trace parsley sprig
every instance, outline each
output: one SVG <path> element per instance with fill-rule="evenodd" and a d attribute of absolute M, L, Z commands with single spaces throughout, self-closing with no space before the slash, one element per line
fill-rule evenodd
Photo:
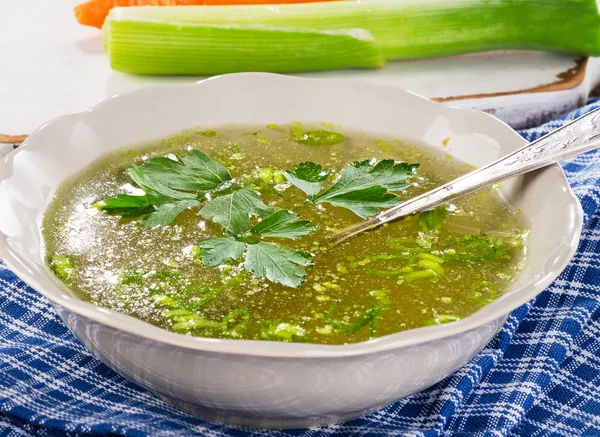
<path fill-rule="evenodd" d="M 261 237 L 274 237 L 288 239 L 294 239 L 314 232 L 317 228 L 311 225 L 308 220 L 300 220 L 299 215 L 283 210 L 278 210 L 255 225 L 250 230 L 250 225 L 241 232 L 250 231 L 242 235 L 223 237 L 207 240 L 201 243 L 200 256 L 204 265 L 215 266 L 231 261 L 236 261 L 245 256 L 244 266 L 247 271 L 257 277 L 266 277 L 271 281 L 295 288 L 299 287 L 306 273 L 300 266 L 305 267 L 311 265 L 311 254 L 270 242 L 262 241 Z"/>
<path fill-rule="evenodd" d="M 114 198 L 110 198 L 101 203 L 101 209 L 110 214 L 131 218 L 141 218 L 140 224 L 145 227 L 166 226 L 171 224 L 177 216 L 187 209 L 200 205 L 203 200 L 213 192 L 232 181 L 232 176 L 227 169 L 202 152 L 192 149 L 186 156 L 178 157 L 174 155 L 149 159 L 140 166 L 134 165 L 125 172 L 129 178 L 145 193 L 141 195 L 119 194 Z"/>
<path fill-rule="evenodd" d="M 366 219 L 379 213 L 381 209 L 393 207 L 401 202 L 394 193 L 403 190 L 408 187 L 407 181 L 412 177 L 418 168 L 418 164 L 397 163 L 393 160 L 383 160 L 378 162 L 374 160 L 355 161 L 342 172 L 338 180 L 330 187 L 324 191 L 321 190 L 331 174 L 331 170 L 323 170 L 321 166 L 311 162 L 306 162 L 294 167 L 293 171 L 287 171 L 283 174 L 289 182 L 307 194 L 308 201 L 314 204 L 327 203 L 348 209 L 360 217 Z"/>
<path fill-rule="evenodd" d="M 257 277 L 263 277 L 290 287 L 298 287 L 307 273 L 301 268 L 311 265 L 311 254 L 271 242 L 265 242 L 263 238 L 295 239 L 313 233 L 317 228 L 293 213 L 283 210 L 277 210 L 264 204 L 258 193 L 237 183 L 226 168 L 202 152 L 192 149 L 187 156 L 179 157 L 174 155 L 149 159 L 140 166 L 135 165 L 125 171 L 128 177 L 144 192 L 140 195 L 120 194 L 101 203 L 101 209 L 111 214 L 129 218 L 139 218 L 140 225 L 148 228 L 170 225 L 178 215 L 188 209 L 201 206 L 198 215 L 219 225 L 227 236 L 202 241 L 200 255 L 204 265 L 213 266 L 245 258 L 245 269 Z M 252 226 L 252 217 L 261 218 L 259 222 Z"/>
<path fill-rule="evenodd" d="M 110 214 L 139 220 L 140 225 L 148 228 L 170 225 L 183 211 L 198 207 L 198 215 L 217 224 L 222 228 L 224 236 L 202 241 L 199 254 L 205 266 L 214 266 L 242 260 L 246 271 L 257 277 L 263 277 L 290 287 L 299 287 L 307 273 L 303 268 L 312 265 L 310 254 L 266 239 L 292 240 L 314 233 L 317 228 L 290 211 L 278 210 L 265 204 L 258 193 L 235 180 L 227 169 L 203 152 L 193 149 L 185 156 L 156 157 L 127 169 L 126 174 L 144 194 L 119 194 L 100 203 L 100 208 Z M 416 172 L 417 164 L 396 163 L 392 160 L 367 160 L 350 164 L 329 188 L 323 189 L 332 172 L 312 162 L 303 163 L 284 173 L 285 179 L 307 194 L 307 202 L 314 204 L 327 203 L 348 209 L 364 219 L 378 213 L 380 209 L 394 206 L 401 202 L 394 193 L 406 188 L 408 179 Z"/>

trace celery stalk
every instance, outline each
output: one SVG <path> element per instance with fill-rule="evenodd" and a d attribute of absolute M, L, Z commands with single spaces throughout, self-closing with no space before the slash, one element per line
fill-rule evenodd
<path fill-rule="evenodd" d="M 128 73 L 154 75 L 186 75 L 199 74 L 208 75 L 246 71 L 294 72 L 346 68 L 379 68 L 385 61 L 371 34 L 363 29 L 322 30 L 262 27 L 251 25 L 208 25 L 188 22 L 178 23 L 171 20 L 111 20 L 105 26 L 105 47 L 109 55 L 113 69 Z"/>
<path fill-rule="evenodd" d="M 404 59 L 443 56 L 494 49 L 538 49 L 600 56 L 600 17 L 595 0 L 359 0 L 274 6 L 144 7 L 115 8 L 111 12 L 104 27 L 106 47 L 114 68 L 134 73 L 191 74 L 207 74 L 252 70 L 282 72 L 303 71 L 351 67 L 378 67 L 386 59 Z"/>

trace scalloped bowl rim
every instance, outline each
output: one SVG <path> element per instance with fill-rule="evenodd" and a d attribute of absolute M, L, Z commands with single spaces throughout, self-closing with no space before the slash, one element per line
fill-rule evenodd
<path fill-rule="evenodd" d="M 289 358 L 308 357 L 337 358 L 377 353 L 420 344 L 453 336 L 475 329 L 507 315 L 536 296 L 552 283 L 573 258 L 577 248 L 583 224 L 583 211 L 577 198 L 571 189 L 561 168 L 557 163 L 546 168 L 560 168 L 568 194 L 576 205 L 575 226 L 570 242 L 570 253 L 561 260 L 559 271 L 551 271 L 533 283 L 514 289 L 469 316 L 456 322 L 439 325 L 416 328 L 380 337 L 376 339 L 345 345 L 323 345 L 312 343 L 288 343 L 257 340 L 218 339 L 181 335 L 162 329 L 136 318 L 86 302 L 66 292 L 65 287 L 47 269 L 47 273 L 57 286 L 55 290 L 46 290 L 20 261 L 9 248 L 5 238 L 0 239 L 0 258 L 22 280 L 53 303 L 79 315 L 139 337 L 179 347 L 206 352 L 243 355 Z M 175 87 L 200 87 L 216 81 L 242 80 L 246 77 L 265 76 L 277 76 L 278 80 L 299 81 L 333 81 L 329 79 L 317 79 L 259 73 L 238 73 L 218 76 L 186 84 L 166 84 L 152 85 L 133 91 L 115 95 L 104 100 L 85 111 L 56 118 L 36 129 L 21 146 L 1 159 L 0 166 L 10 166 L 15 156 L 36 146 L 35 141 L 51 125 L 98 111 L 116 101 Z M 503 122 L 486 113 L 473 109 L 447 105 L 432 101 L 413 92 L 389 86 L 348 79 L 338 79 L 335 83 L 344 83 L 348 86 L 359 87 L 385 88 L 394 93 L 408 94 L 427 102 L 441 112 L 458 112 L 471 117 L 485 117 L 494 121 L 500 129 L 510 130 L 517 139 L 526 144 L 520 135 Z"/>

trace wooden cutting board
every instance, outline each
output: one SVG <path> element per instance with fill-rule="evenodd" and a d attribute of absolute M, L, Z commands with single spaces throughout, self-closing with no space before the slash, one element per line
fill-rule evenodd
<path fill-rule="evenodd" d="M 139 77 L 120 74 L 111 70 L 103 50 L 100 30 L 79 26 L 72 16 L 72 7 L 81 0 L 66 0 L 57 3 L 45 0 L 29 0 L 25 2 L 0 2 L 0 17 L 11 17 L 11 20 L 0 20 L 0 43 L 3 63 L 0 67 L 0 133 L 14 135 L 27 134 L 49 120 L 65 114 L 83 111 L 109 96 L 157 83 L 176 83 L 197 81 L 201 77 Z M 390 63 L 380 70 L 352 70 L 302 74 L 307 77 L 358 79 L 400 87 L 448 104 L 472 107 L 488 111 L 516 128 L 534 126 L 583 104 L 600 79 L 598 60 L 568 55 L 534 52 L 503 51 L 435 59 L 395 62 Z M 25 32 L 22 23 L 29 23 Z"/>

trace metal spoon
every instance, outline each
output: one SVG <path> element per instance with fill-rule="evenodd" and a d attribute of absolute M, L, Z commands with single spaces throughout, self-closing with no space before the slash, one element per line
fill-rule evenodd
<path fill-rule="evenodd" d="M 521 174 L 536 170 L 562 160 L 600 147 L 600 108 L 579 118 L 557 130 L 492 163 L 458 178 L 435 189 L 413 198 L 397 206 L 384 211 L 375 217 L 334 234 L 331 238 L 332 242 L 337 244 L 357 235 L 408 215 L 431 209 L 449 200 L 466 195 L 478 190 L 501 182 Z"/>

